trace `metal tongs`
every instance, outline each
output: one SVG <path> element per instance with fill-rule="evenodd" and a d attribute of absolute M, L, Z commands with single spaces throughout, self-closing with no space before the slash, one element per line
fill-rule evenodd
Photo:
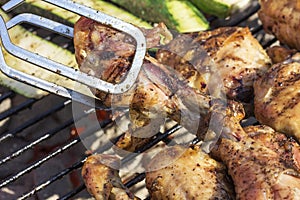
<path fill-rule="evenodd" d="M 128 23 L 93 9 L 69 0 L 42 0 L 44 1 L 67 10 L 92 19 L 126 33 L 131 36 L 136 40 L 136 49 L 132 65 L 125 78 L 123 81 L 117 84 L 112 84 L 92 76 L 39 55 L 17 46 L 11 42 L 9 34 L 7 30 L 23 22 L 29 23 L 47 29 L 67 37 L 73 38 L 73 28 L 46 18 L 37 15 L 26 13 L 20 14 L 16 16 L 9 21 L 5 23 L 4 19 L 0 16 L 1 41 L 5 50 L 16 57 L 55 73 L 68 78 L 85 85 L 106 92 L 113 94 L 120 94 L 125 92 L 133 85 L 136 80 L 142 65 L 146 50 L 146 40 L 142 32 L 134 26 Z M 2 50 L 0 52 L 0 70 L 9 77 L 14 79 L 39 88 L 43 90 L 63 96 L 85 104 L 95 106 L 95 101 L 93 97 L 90 97 L 82 93 L 33 76 L 14 69 L 6 64 Z M 2 6 L 2 9 L 6 12 L 16 7 L 26 0 L 11 0 Z"/>

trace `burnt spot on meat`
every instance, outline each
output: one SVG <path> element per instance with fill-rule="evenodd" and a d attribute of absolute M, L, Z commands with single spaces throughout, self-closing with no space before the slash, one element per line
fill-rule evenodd
<path fill-rule="evenodd" d="M 248 88 L 240 86 L 240 87 L 234 89 L 234 94 L 236 94 L 236 98 L 237 100 L 242 102 L 249 103 L 253 101 L 254 94 L 253 93 L 253 89 L 252 87 L 248 87 Z"/>

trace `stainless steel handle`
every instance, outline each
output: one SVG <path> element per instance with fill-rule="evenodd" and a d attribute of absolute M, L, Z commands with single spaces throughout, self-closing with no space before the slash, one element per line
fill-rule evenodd
<path fill-rule="evenodd" d="M 131 67 L 123 81 L 117 84 L 113 84 L 102 80 L 66 66 L 21 48 L 12 44 L 6 34 L 1 35 L 3 45 L 7 51 L 17 57 L 48 70 L 66 77 L 91 87 L 113 94 L 117 94 L 124 93 L 132 87 L 136 80 L 142 65 L 146 50 L 146 40 L 142 32 L 136 27 L 123 21 L 87 7 L 73 2 L 69 0 L 44 0 L 44 1 L 63 8 L 73 12 L 87 17 L 106 25 L 108 25 L 116 29 L 124 32 L 133 37 L 136 41 L 136 50 Z M 1 22 L 3 30 L 10 28 L 21 22 L 35 23 L 35 25 L 55 31 L 66 36 L 72 37 L 73 29 L 62 24 L 31 14 L 24 14 L 9 21 L 7 27 Z M 11 0 L 1 7 L 7 11 L 22 3 L 25 0 Z"/>

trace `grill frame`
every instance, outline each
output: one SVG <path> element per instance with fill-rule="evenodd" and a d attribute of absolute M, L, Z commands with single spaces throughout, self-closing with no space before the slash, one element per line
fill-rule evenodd
<path fill-rule="evenodd" d="M 221 26 L 250 26 L 250 29 L 253 35 L 257 38 L 264 48 L 268 47 L 278 41 L 272 36 L 266 35 L 257 17 L 257 13 L 259 6 L 257 1 L 253 1 L 244 13 L 235 16 L 228 20 L 220 20 L 213 18 L 209 19 L 213 28 Z M 17 180 L 40 167 L 47 164 L 46 161 L 53 159 L 57 156 L 65 153 L 68 149 L 73 148 L 81 142 L 83 136 L 77 136 L 59 146 L 51 152 L 44 155 L 39 159 L 31 163 L 26 166 L 22 166 L 22 169 L 15 173 L 1 180 L 0 181 L 0 189 L 8 186 L 12 184 Z M 65 109 L 72 104 L 71 100 L 62 97 L 63 102 L 57 105 L 53 105 L 46 111 L 37 114 L 12 130 L 8 130 L 5 132 L 0 134 L 0 144 L 4 143 L 10 138 L 19 137 L 18 135 L 24 130 L 45 120 L 60 111 Z M 82 155 L 78 156 L 76 162 L 53 175 L 50 175 L 47 180 L 45 180 L 34 186 L 29 190 L 24 192 L 19 198 L 24 199 L 36 198 L 37 193 L 42 191 L 49 186 L 69 175 L 73 172 L 80 170 L 87 156 L 83 151 Z M 22 157 L 23 153 L 32 149 L 37 145 L 48 140 L 53 136 L 57 134 L 62 130 L 72 127 L 79 119 L 75 119 L 71 116 L 69 119 L 57 126 L 47 131 L 41 136 L 32 141 L 5 157 L 0 156 L 0 168 L 4 164 L 13 160 L 18 157 Z M 40 99 L 23 99 L 25 100 L 0 114 L 0 121 L 3 120 L 8 119 L 32 107 L 36 104 L 43 101 L 53 94 L 51 94 Z M 143 152 L 150 148 L 159 142 L 162 141 L 175 132 L 181 129 L 180 125 L 176 125 L 162 133 L 158 133 L 150 143 L 138 150 L 138 152 Z M 79 185 L 71 190 L 60 196 L 59 199 L 69 199 L 74 198 L 86 190 L 82 181 Z M 144 180 L 146 174 L 142 173 L 139 173 L 129 180 L 126 181 L 125 185 L 129 188 Z M 13 99 L 20 95 L 10 91 L 8 91 L 0 96 L 0 103 L 8 99 Z M 90 108 L 90 110 L 83 110 L 81 116 L 78 118 L 87 118 L 89 114 L 95 112 L 94 108 Z M 101 127 L 105 128 L 110 125 L 113 121 L 100 121 Z M 121 162 L 127 162 L 134 158 L 134 154 L 132 154 L 128 157 L 125 157 Z M 98 126 L 83 134 L 88 135 L 99 130 Z M 49 34 L 46 38 L 50 40 L 58 36 L 55 34 Z M 103 146 L 100 152 L 105 150 L 111 146 L 111 143 Z M 24 26 L 34 31 L 38 30 L 28 25 Z M 64 46 L 67 48 L 73 50 L 72 46 L 69 44 Z"/>

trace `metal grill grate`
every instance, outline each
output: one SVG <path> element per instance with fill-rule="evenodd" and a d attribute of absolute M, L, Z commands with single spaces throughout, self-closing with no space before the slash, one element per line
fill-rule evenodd
<path fill-rule="evenodd" d="M 17 94 L 11 91 L 5 91 L 0 97 L 0 104 L 6 101 L 11 101 L 11 107 L 5 110 L 0 113 L 0 119 L 3 123 L 0 136 L 0 177 L 0 199 L 57 199 L 85 199 L 89 198 L 80 176 L 80 170 L 86 158 L 85 148 L 81 143 L 82 139 L 99 130 L 100 126 L 92 127 L 85 131 L 79 136 L 70 134 L 72 129 L 79 120 L 89 120 L 89 118 L 96 110 L 83 106 L 76 118 L 72 114 L 72 104 L 71 100 L 61 98 L 51 94 L 40 99 L 28 99 Z M 254 1 L 246 11 L 235 16 L 229 20 L 223 20 L 211 19 L 212 28 L 223 26 L 231 26 L 235 25 L 244 26 L 249 26 L 251 31 L 265 48 L 276 42 L 274 38 L 265 34 L 257 17 L 258 3 Z M 139 149 L 139 153 L 145 151 L 161 141 L 166 141 L 165 139 L 181 128 L 178 124 L 162 133 L 158 133 L 151 142 Z M 34 28 L 27 25 L 25 26 L 42 35 L 46 38 L 53 41 L 60 41 L 59 44 L 72 50 L 72 45 L 62 42 L 56 35 L 40 32 Z M 145 173 L 136 174 L 126 181 L 125 186 L 132 187 L 144 180 Z M 108 120 L 104 120 L 99 122 L 103 129 L 111 126 L 112 121 Z M 101 145 L 99 152 L 107 150 L 111 147 L 111 143 Z M 124 158 L 121 162 L 127 162 L 134 158 L 134 153 L 129 156 Z M 59 166 L 57 170 L 49 169 L 55 166 L 55 162 Z M 25 184 L 29 186 L 21 186 Z"/>

